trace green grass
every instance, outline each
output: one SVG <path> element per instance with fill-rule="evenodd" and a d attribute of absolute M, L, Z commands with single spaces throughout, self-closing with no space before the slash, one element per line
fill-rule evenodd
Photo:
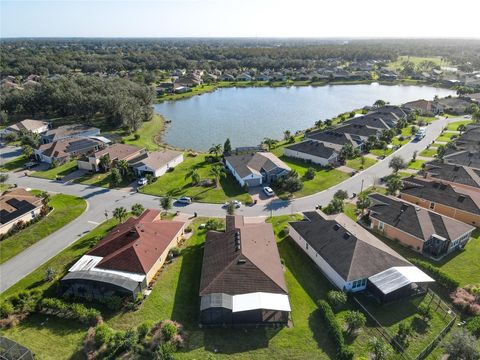
<path fill-rule="evenodd" d="M 357 221 L 356 209 L 356 205 L 351 203 L 345 203 L 343 212 L 354 221 Z"/>
<path fill-rule="evenodd" d="M 400 56 L 394 61 L 389 63 L 388 66 L 390 69 L 397 70 L 402 69 L 402 65 L 401 67 L 402 62 L 407 60 L 412 62 L 417 66 L 423 61 L 431 61 L 435 63 L 436 65 L 441 66 L 446 66 L 450 63 L 444 61 L 440 56 L 436 57 L 427 57 L 407 56 Z"/>
<path fill-rule="evenodd" d="M 8 162 L 1 166 L 0 167 L 0 171 L 5 172 L 17 170 L 22 168 L 26 160 L 25 156 L 21 156 L 13 160 Z"/>
<path fill-rule="evenodd" d="M 141 137 L 135 141 L 135 135 L 132 135 L 124 137 L 124 143 L 132 145 L 137 146 L 141 148 L 145 148 L 149 151 L 153 151 L 159 149 L 159 140 L 158 138 L 164 128 L 164 119 L 159 114 L 155 114 L 151 120 L 143 123 L 141 127 L 136 133 Z"/>
<path fill-rule="evenodd" d="M 435 148 L 428 148 L 430 149 L 426 149 L 419 153 L 420 156 L 429 157 L 434 157 L 437 153 L 437 149 Z"/>
<path fill-rule="evenodd" d="M 424 163 L 425 165 L 426 161 L 425 160 L 421 160 L 417 159 L 418 160 L 412 161 L 410 162 L 408 166 L 409 169 L 416 170 L 421 170 Z"/>
<path fill-rule="evenodd" d="M 394 152 L 394 150 L 392 149 L 385 149 L 387 150 L 379 149 L 373 149 L 369 151 L 371 152 L 370 153 L 376 156 L 388 156 Z"/>
<path fill-rule="evenodd" d="M 451 141 L 453 137 L 458 137 L 458 134 L 452 133 L 447 133 L 445 132 L 436 139 L 436 141 L 441 142 L 449 142 Z"/>
<path fill-rule="evenodd" d="M 437 120 L 438 120 L 438 118 L 433 116 L 432 117 L 422 116 L 418 116 L 417 121 L 417 122 L 419 121 L 423 121 L 427 123 L 431 123 Z"/>
<path fill-rule="evenodd" d="M 42 171 L 36 171 L 30 174 L 30 176 L 45 179 L 53 180 L 57 178 L 57 176 L 61 178 L 62 177 L 67 175 L 71 172 L 77 170 L 77 162 L 76 160 L 72 160 L 62 165 Z"/>
<path fill-rule="evenodd" d="M 105 173 L 95 173 L 93 174 L 87 173 L 73 180 L 75 183 L 79 183 L 85 185 L 103 187 L 108 188 L 123 187 L 127 187 L 134 180 L 129 178 L 122 179 L 122 182 L 118 186 L 114 186 L 112 182 L 111 172 L 107 172 Z"/>
<path fill-rule="evenodd" d="M 449 124 L 448 123 L 447 129 L 453 131 L 458 131 L 458 127 L 461 125 L 467 125 L 473 122 L 471 121 L 473 120 L 466 120 L 464 121 L 453 122 Z"/>
<path fill-rule="evenodd" d="M 30 246 L 61 228 L 82 214 L 85 210 L 87 205 L 86 201 L 78 197 L 61 194 L 51 196 L 49 204 L 53 207 L 53 211 L 49 215 L 38 222 L 20 231 L 14 235 L 0 242 L 0 264 L 8 260 Z"/>
<path fill-rule="evenodd" d="M 232 198 L 236 199 L 244 203 L 251 200 L 250 196 L 238 183 L 231 175 L 227 174 L 227 176 L 221 179 L 219 188 L 212 187 L 192 186 L 190 178 L 185 177 L 192 169 L 196 169 L 199 173 L 202 180 L 213 177 L 209 173 L 213 165 L 206 160 L 207 155 L 200 153 L 197 157 L 193 157 L 186 155 L 183 162 L 174 168 L 174 170 L 163 175 L 155 182 L 142 188 L 141 192 L 152 195 L 160 196 L 169 194 L 174 197 L 188 196 L 199 202 L 219 203 L 223 203 Z"/>
<path fill-rule="evenodd" d="M 307 196 L 329 188 L 345 180 L 350 177 L 350 175 L 335 169 L 327 170 L 316 165 L 307 163 L 299 159 L 289 158 L 291 157 L 281 156 L 280 159 L 286 163 L 291 169 L 297 171 L 301 179 L 309 167 L 313 167 L 317 170 L 314 179 L 310 180 L 303 180 L 303 188 L 294 194 L 295 197 Z M 281 195 L 282 194 L 277 191 L 277 194 Z"/>
<path fill-rule="evenodd" d="M 354 159 L 348 160 L 347 159 L 346 166 L 348 167 L 357 170 L 361 170 L 366 169 L 375 164 L 377 161 L 368 157 L 360 156 Z M 362 158 L 364 162 L 362 166 Z"/>

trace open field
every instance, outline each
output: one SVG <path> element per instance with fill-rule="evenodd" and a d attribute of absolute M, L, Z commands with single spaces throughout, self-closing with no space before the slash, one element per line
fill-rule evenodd
<path fill-rule="evenodd" d="M 13 257 L 28 247 L 56 231 L 79 216 L 85 211 L 87 203 L 83 199 L 69 195 L 60 194 L 50 197 L 49 205 L 53 207 L 53 211 L 47 216 L 36 223 L 24 229 L 0 242 L 0 264 Z"/>
<path fill-rule="evenodd" d="M 250 196 L 237 182 L 231 175 L 227 174 L 227 176 L 221 179 L 219 188 L 212 187 L 192 186 L 191 179 L 186 176 L 193 169 L 197 170 L 202 180 L 212 178 L 210 171 L 214 164 L 207 162 L 207 155 L 200 154 L 194 158 L 185 154 L 184 162 L 175 167 L 173 171 L 167 173 L 162 176 L 155 182 L 142 188 L 141 192 L 152 195 L 162 196 L 167 194 L 176 197 L 187 196 L 192 197 L 194 201 L 203 202 L 220 203 L 224 203 L 230 198 L 234 198 L 244 203 L 250 200 Z"/>
<path fill-rule="evenodd" d="M 397 70 L 402 68 L 401 65 L 402 62 L 407 60 L 413 62 L 417 67 L 421 62 L 426 61 L 431 61 L 437 65 L 440 66 L 448 66 L 449 62 L 444 61 L 441 57 L 427 57 L 407 56 L 399 56 L 397 60 L 389 63 L 388 66 L 390 69 Z"/>

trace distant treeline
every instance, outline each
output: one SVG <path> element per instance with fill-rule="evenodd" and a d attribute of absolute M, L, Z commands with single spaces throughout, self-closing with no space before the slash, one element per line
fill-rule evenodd
<path fill-rule="evenodd" d="M 87 120 L 98 114 L 102 115 L 114 127 L 124 127 L 128 130 L 135 131 L 141 126 L 142 122 L 150 120 L 153 113 L 152 105 L 154 98 L 154 94 L 151 88 L 125 79 L 107 79 L 90 76 L 76 76 L 74 77 L 65 77 L 54 80 L 44 80 L 38 85 L 26 87 L 22 90 L 12 89 L 2 89 L 2 95 L 0 99 L 0 107 L 2 111 L 2 119 L 15 115 L 28 115 L 34 117 L 40 114 L 49 117 L 56 117 L 73 116 Z"/>
<path fill-rule="evenodd" d="M 480 40 L 359 40 L 277 39 L 33 39 L 3 39 L 0 43 L 0 70 L 3 75 L 27 75 L 32 74 L 45 75 L 70 73 L 74 68 L 86 73 L 101 72 L 113 73 L 123 71 L 185 68 L 220 69 L 235 69 L 246 67 L 262 70 L 269 68 L 295 68 L 315 66 L 322 66 L 326 59 L 337 58 L 347 61 L 375 59 L 388 61 L 395 60 L 399 55 L 422 56 L 439 56 L 449 59 L 466 71 L 480 68 Z"/>

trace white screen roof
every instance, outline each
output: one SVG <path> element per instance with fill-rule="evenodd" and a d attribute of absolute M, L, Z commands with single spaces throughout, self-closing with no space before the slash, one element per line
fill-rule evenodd
<path fill-rule="evenodd" d="M 384 294 L 388 294 L 403 287 L 412 283 L 417 283 L 434 282 L 434 279 L 433 279 L 415 266 L 406 266 L 402 267 L 393 267 L 370 277 L 369 281 L 373 284 Z"/>
<path fill-rule="evenodd" d="M 258 292 L 254 293 L 244 294 L 233 296 L 232 303 L 232 312 L 237 312 L 253 310 L 257 309 L 261 309 L 283 311 L 291 311 L 288 295 Z"/>

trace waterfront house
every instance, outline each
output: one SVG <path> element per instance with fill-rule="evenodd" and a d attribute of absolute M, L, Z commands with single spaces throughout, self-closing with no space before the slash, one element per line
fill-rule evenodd
<path fill-rule="evenodd" d="M 41 139 L 43 144 L 52 143 L 61 140 L 67 139 L 87 137 L 100 135 L 100 129 L 95 127 L 77 124 L 71 125 L 66 125 L 53 129 L 47 131 L 41 135 Z"/>
<path fill-rule="evenodd" d="M 93 172 L 97 172 L 103 170 L 108 170 L 106 169 L 100 169 L 100 162 L 102 157 L 107 156 L 112 164 L 118 163 L 120 161 L 129 161 L 134 159 L 146 153 L 145 149 L 130 145 L 117 143 L 105 148 L 98 151 L 92 154 L 88 154 L 81 158 L 77 160 L 77 164 L 79 169 L 86 170 Z"/>
<path fill-rule="evenodd" d="M 84 138 L 69 138 L 40 145 L 38 149 L 34 149 L 34 154 L 36 159 L 41 162 L 51 163 L 55 161 L 59 164 L 64 163 L 72 158 L 74 158 L 94 153 L 101 149 L 106 145 L 102 141 L 92 138 L 82 137 Z"/>
<path fill-rule="evenodd" d="M 297 158 L 323 166 L 333 165 L 337 162 L 339 153 L 337 149 L 330 147 L 325 146 L 322 142 L 311 140 L 306 140 L 301 142 L 290 145 L 284 148 L 284 155 L 288 157 Z"/>
<path fill-rule="evenodd" d="M 138 176 L 144 176 L 149 173 L 155 177 L 159 177 L 163 175 L 168 171 L 183 162 L 184 158 L 182 152 L 173 151 L 168 149 L 164 149 L 154 152 L 144 153 L 140 156 L 130 161 L 130 165 L 134 171 Z"/>

